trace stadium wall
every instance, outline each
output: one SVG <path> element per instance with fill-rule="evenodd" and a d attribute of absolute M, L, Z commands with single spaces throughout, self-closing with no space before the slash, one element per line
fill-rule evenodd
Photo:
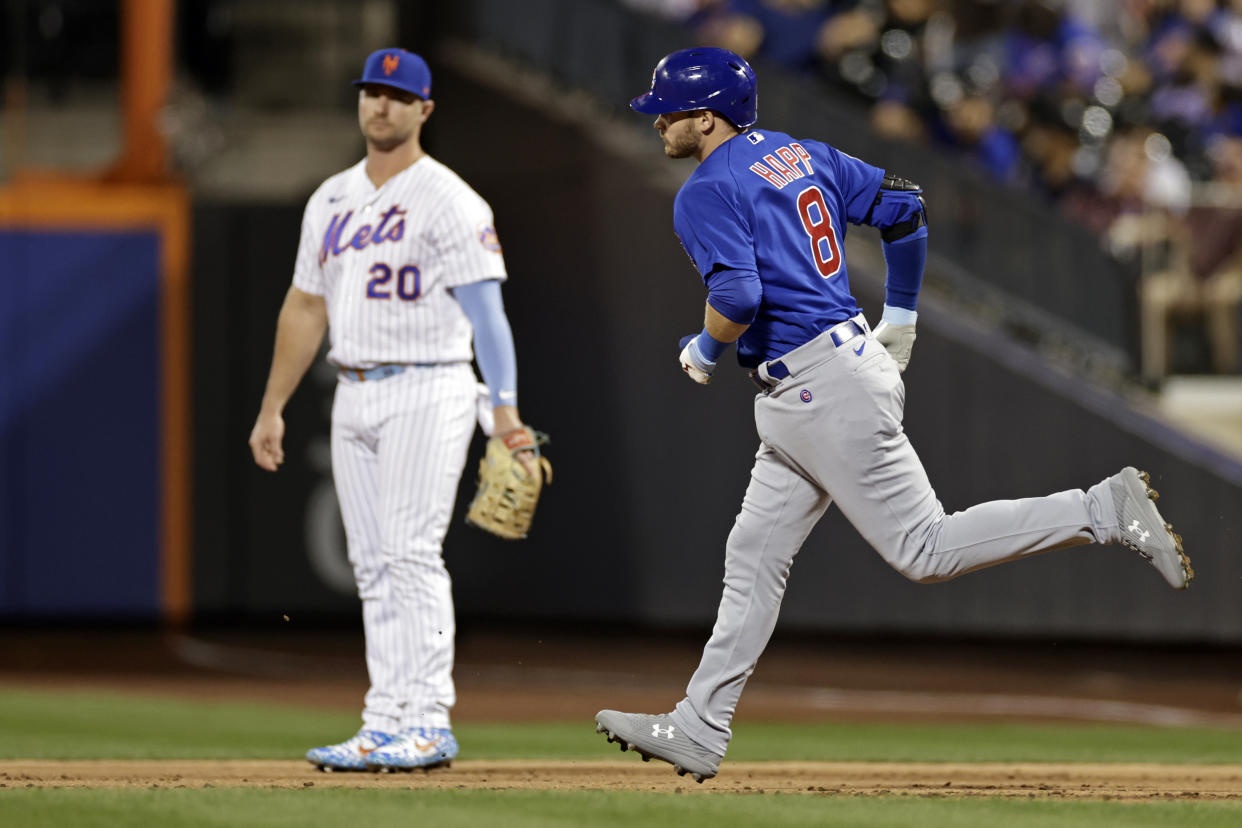
<path fill-rule="evenodd" d="M 436 78 L 441 104 L 427 134 L 431 152 L 462 174 L 493 205 L 511 276 L 504 295 L 517 340 L 523 416 L 551 434 L 556 480 L 546 491 L 531 538 L 505 543 L 465 526 L 460 518 L 473 487 L 473 465 L 466 470 L 445 549 L 461 617 L 710 627 L 719 597 L 724 543 L 745 488 L 757 441 L 751 418 L 752 387 L 741 371 L 727 370 L 708 388 L 687 383 L 676 367 L 676 342 L 701 316 L 703 289 L 671 230 L 671 196 L 648 175 L 666 161 L 652 138 L 650 163 L 637 164 L 602 152 L 583 126 L 554 121 L 498 92 L 443 69 Z M 1151 568 L 1121 548 L 1084 547 L 982 572 L 945 585 L 916 586 L 889 570 L 834 510 L 815 531 L 796 561 L 782 617 L 784 627 L 825 632 L 1242 642 L 1242 609 L 1233 592 L 1240 576 L 1236 506 L 1242 502 L 1242 468 L 1140 413 L 1121 397 L 1061 374 L 1028 349 L 927 296 L 908 388 L 906 426 L 947 509 L 954 511 L 987 499 L 1032 496 L 1093 483 L 1129 463 L 1152 469 L 1166 515 L 1183 533 L 1200 577 L 1188 593 L 1172 593 Z M 320 365 L 297 393 L 288 412 L 288 462 L 276 476 L 254 468 L 245 445 L 268 365 L 275 317 L 291 276 L 301 206 L 213 204 L 195 209 L 196 396 L 220 403 L 197 423 L 196 607 L 205 617 L 240 614 L 358 616 L 335 510 L 325 447 L 333 372 Z M 863 255 L 851 267 L 867 312 L 879 314 L 878 271 Z M 471 126 L 479 110 L 506 126 L 504 147 Z M 849 242 L 864 253 L 876 243 L 860 230 Z"/>

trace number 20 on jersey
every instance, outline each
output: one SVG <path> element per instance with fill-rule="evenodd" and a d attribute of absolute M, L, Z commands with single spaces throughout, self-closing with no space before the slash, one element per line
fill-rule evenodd
<path fill-rule="evenodd" d="M 397 298 L 406 301 L 415 301 L 421 296 L 421 273 L 418 267 L 411 265 L 405 265 L 397 270 L 395 276 L 395 284 L 391 284 L 394 278 L 394 272 L 388 264 L 376 263 L 367 271 L 373 275 L 367 283 L 366 296 L 371 299 L 391 299 L 395 293 Z"/>

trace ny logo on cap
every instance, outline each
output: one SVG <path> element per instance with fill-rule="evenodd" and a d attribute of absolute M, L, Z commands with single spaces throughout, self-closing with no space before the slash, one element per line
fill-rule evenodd
<path fill-rule="evenodd" d="M 400 59 L 400 56 L 396 54 L 390 54 L 384 56 L 382 63 L 382 68 L 385 75 L 390 76 L 395 72 L 398 67 Z"/>

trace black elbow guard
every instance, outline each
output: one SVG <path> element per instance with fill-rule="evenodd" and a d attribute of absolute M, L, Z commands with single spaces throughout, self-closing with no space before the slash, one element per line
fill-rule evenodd
<path fill-rule="evenodd" d="M 925 203 L 922 197 L 922 188 L 910 180 L 886 173 L 864 223 L 880 225 L 883 242 L 893 242 L 909 236 L 927 224 Z"/>
<path fill-rule="evenodd" d="M 881 230 L 881 236 L 884 242 L 894 242 L 913 234 L 920 228 L 926 225 L 926 213 L 925 204 L 921 195 L 917 196 L 918 208 L 902 221 Z"/>
<path fill-rule="evenodd" d="M 907 179 L 896 176 L 886 172 L 880 188 L 882 190 L 897 191 L 922 192 L 922 188 L 915 183 Z"/>

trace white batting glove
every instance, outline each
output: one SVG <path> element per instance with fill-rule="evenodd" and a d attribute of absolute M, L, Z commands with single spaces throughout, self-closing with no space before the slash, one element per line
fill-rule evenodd
<path fill-rule="evenodd" d="M 886 305 L 882 321 L 874 330 L 875 339 L 886 349 L 896 362 L 900 372 L 904 372 L 908 365 L 916 337 L 915 324 L 917 317 L 916 312 L 898 308 L 892 308 Z"/>
<path fill-rule="evenodd" d="M 717 363 L 709 361 L 704 357 L 698 347 L 696 338 L 692 338 L 684 345 L 679 358 L 682 369 L 696 383 L 705 385 L 710 383 Z"/>

